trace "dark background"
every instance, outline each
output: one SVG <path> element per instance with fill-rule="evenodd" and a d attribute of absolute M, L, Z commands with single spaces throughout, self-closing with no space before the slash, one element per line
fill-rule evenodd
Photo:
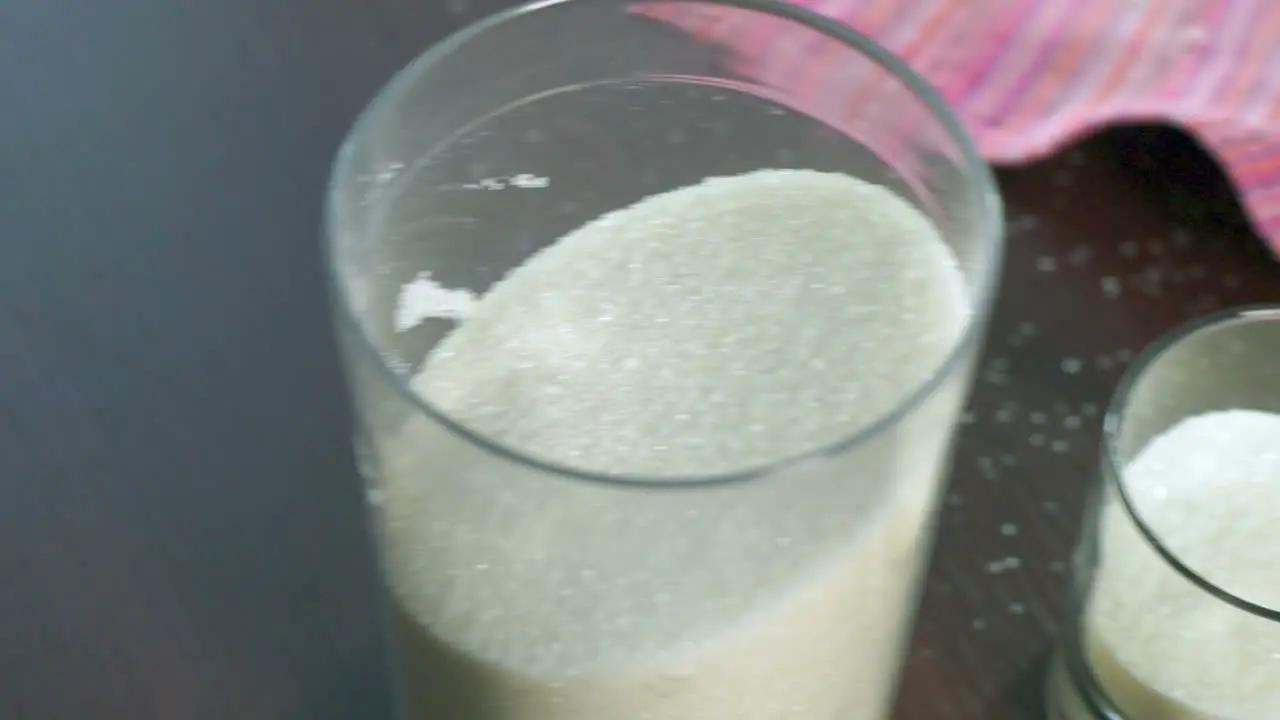
<path fill-rule="evenodd" d="M 379 626 L 377 585 L 349 445 L 347 410 L 330 331 L 318 239 L 322 192 L 331 156 L 351 121 L 381 83 L 429 42 L 499 4 L 449 0 L 0 0 L 0 718 L 19 720 L 382 719 L 392 713 Z M 1085 486 L 1093 478 L 1099 409 L 1132 351 L 1187 317 L 1236 302 L 1280 298 L 1280 273 L 1248 232 L 1212 166 L 1185 137 L 1142 128 L 1110 133 L 1034 166 L 1001 173 L 1010 212 L 1011 244 L 1005 287 L 958 457 L 923 613 L 906 672 L 898 718 L 924 720 L 1036 717 L 1039 700 L 1038 666 L 1061 616 L 1068 560 Z"/>

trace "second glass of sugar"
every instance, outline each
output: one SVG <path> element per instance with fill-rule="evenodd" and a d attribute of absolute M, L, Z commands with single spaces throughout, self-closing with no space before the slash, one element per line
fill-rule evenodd
<path fill-rule="evenodd" d="M 1077 550 L 1072 612 L 1049 683 L 1049 705 L 1054 720 L 1267 720 L 1280 714 L 1280 307 L 1256 307 L 1226 311 L 1177 329 L 1140 356 L 1121 383 L 1105 421 L 1101 480 Z"/>
<path fill-rule="evenodd" d="M 337 325 L 359 422 L 358 442 L 389 599 L 404 717 L 414 720 L 879 720 L 889 713 L 951 440 L 999 273 L 1001 212 L 989 171 L 939 97 L 891 55 L 841 25 L 781 2 L 560 0 L 507 11 L 451 37 L 402 71 L 365 112 L 342 149 L 334 171 L 327 220 Z"/>

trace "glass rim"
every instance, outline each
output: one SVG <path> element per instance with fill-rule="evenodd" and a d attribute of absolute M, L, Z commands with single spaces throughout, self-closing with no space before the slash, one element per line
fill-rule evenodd
<path fill-rule="evenodd" d="M 1259 303 L 1223 309 L 1182 324 L 1158 338 L 1138 353 L 1119 381 L 1106 410 L 1103 423 L 1101 459 L 1105 481 L 1116 493 L 1124 512 L 1141 536 L 1172 569 L 1209 595 L 1242 611 L 1272 622 L 1280 622 L 1280 608 L 1272 608 L 1245 599 L 1211 582 L 1182 561 L 1174 552 L 1165 546 L 1159 535 L 1142 517 L 1125 487 L 1119 444 L 1128 402 L 1135 386 L 1164 355 L 1185 341 L 1199 334 L 1242 322 L 1265 320 L 1280 321 L 1280 303 Z"/>
<path fill-rule="evenodd" d="M 1071 692 L 1094 720 L 1129 720 L 1095 672 L 1084 645 L 1084 634 L 1078 612 L 1067 621 L 1065 639 L 1059 641 L 1057 648 L 1059 658 L 1062 663 L 1063 679 L 1070 687 L 1055 687 L 1050 697 L 1056 704 L 1048 708 L 1051 714 L 1051 720 L 1055 720 L 1060 716 L 1052 713 L 1060 713 L 1063 720 L 1067 719 L 1067 713 L 1060 708 L 1065 699 L 1060 693 Z"/>
<path fill-rule="evenodd" d="M 465 426 L 412 390 L 409 376 L 390 367 L 358 318 L 337 269 L 337 213 L 340 179 L 356 171 L 353 157 L 357 146 L 418 78 L 456 50 L 494 28 L 533 12 L 573 3 L 598 4 L 603 0 L 537 0 L 492 14 L 466 26 L 433 45 L 397 72 L 362 110 L 337 151 L 325 194 L 322 236 L 327 277 L 338 326 L 351 326 L 358 341 L 358 352 L 368 355 L 386 381 L 415 409 L 466 442 L 535 471 L 593 483 L 678 490 L 744 482 L 778 473 L 789 467 L 849 451 L 894 426 L 928 398 L 957 370 L 969 348 L 979 341 L 994 303 L 1004 251 L 1003 208 L 993 173 L 960 120 L 937 90 L 903 61 L 875 41 L 840 22 L 782 0 L 607 0 L 619 5 L 672 3 L 684 5 L 718 5 L 753 11 L 787 20 L 833 39 L 874 62 L 903 83 L 940 123 L 959 150 L 961 170 L 978 186 L 975 201 L 971 204 L 982 245 L 975 263 L 972 312 L 959 338 L 927 379 L 898 402 L 893 409 L 848 436 L 792 456 L 737 471 L 696 476 L 648 477 L 635 475 L 596 473 L 536 457 Z"/>

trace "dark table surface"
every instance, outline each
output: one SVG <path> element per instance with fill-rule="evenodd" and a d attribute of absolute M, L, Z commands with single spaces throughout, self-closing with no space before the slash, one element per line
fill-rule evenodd
<path fill-rule="evenodd" d="M 19 720 L 381 719 L 391 714 L 378 614 L 378 588 L 348 444 L 348 413 L 330 332 L 318 240 L 321 197 L 331 154 L 355 114 L 385 78 L 433 39 L 488 9 L 457 0 L 42 0 L 0 0 L 0 718 Z M 1109 134 L 1030 167 L 1003 172 L 1011 239 L 1004 290 L 964 431 L 897 717 L 903 720 L 1019 719 L 1038 716 L 1039 669 L 1063 610 L 1066 567 L 1086 486 L 1094 476 L 1100 408 L 1133 351 L 1183 319 L 1227 304 L 1280 298 L 1280 272 L 1250 236 L 1210 165 L 1183 137 L 1140 129 Z"/>

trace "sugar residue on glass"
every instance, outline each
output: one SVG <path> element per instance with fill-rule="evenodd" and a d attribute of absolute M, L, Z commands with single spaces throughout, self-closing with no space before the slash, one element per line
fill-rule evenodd
<path fill-rule="evenodd" d="M 477 296 L 472 292 L 464 288 L 447 288 L 434 281 L 430 272 L 421 272 L 411 281 L 402 286 L 397 302 L 394 321 L 397 332 L 403 332 L 413 329 L 426 320 L 433 318 L 456 320 L 465 319 L 477 301 Z"/>

